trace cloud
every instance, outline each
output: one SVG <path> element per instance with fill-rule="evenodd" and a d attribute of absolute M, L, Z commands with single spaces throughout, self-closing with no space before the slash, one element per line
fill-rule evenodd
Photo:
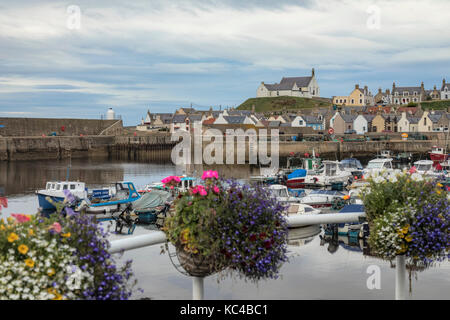
<path fill-rule="evenodd" d="M 0 9 L 0 94 L 38 93 L 44 105 L 46 93 L 91 95 L 96 104 L 116 105 L 132 109 L 151 101 L 195 101 L 201 105 L 236 104 L 253 95 L 260 81 L 278 81 L 283 76 L 299 76 L 310 73 L 311 68 L 315 67 L 322 93 L 329 96 L 343 94 L 358 81 L 365 82 L 372 86 L 386 86 L 394 80 L 401 82 L 412 81 L 411 85 L 423 80 L 431 85 L 450 72 L 450 22 L 448 18 L 450 2 L 445 0 L 365 0 L 355 1 L 347 0 L 271 1 L 211 1 L 141 1 L 125 4 L 120 1 L 82 1 L 75 2 L 81 10 L 80 29 L 68 29 L 67 23 L 70 16 L 65 3 L 17 1 Z M 379 28 L 371 29 L 367 24 L 374 19 L 380 23 Z"/>

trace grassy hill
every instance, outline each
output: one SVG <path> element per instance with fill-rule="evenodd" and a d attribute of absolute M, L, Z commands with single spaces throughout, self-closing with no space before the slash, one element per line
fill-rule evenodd
<path fill-rule="evenodd" d="M 421 102 L 421 105 L 423 110 L 427 109 L 432 110 L 430 109 L 437 110 L 447 110 L 448 107 L 450 107 L 450 100 L 443 100 L 441 101 Z"/>
<path fill-rule="evenodd" d="M 239 110 L 252 110 L 252 107 L 254 104 L 256 112 L 262 112 L 285 111 L 296 111 L 300 109 L 320 108 L 324 108 L 332 106 L 331 99 L 321 98 L 312 98 L 291 97 L 282 96 L 278 97 L 273 97 L 251 98 L 247 100 L 238 107 L 236 108 Z"/>

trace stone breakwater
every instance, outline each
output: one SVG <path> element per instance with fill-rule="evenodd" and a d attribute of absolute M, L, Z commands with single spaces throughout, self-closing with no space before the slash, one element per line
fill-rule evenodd
<path fill-rule="evenodd" d="M 0 160 L 6 161 L 25 160 L 78 158 L 89 157 L 112 157 L 117 159 L 146 161 L 157 160 L 170 162 L 171 152 L 176 143 L 171 140 L 171 135 L 167 133 L 156 133 L 151 135 L 141 136 L 92 136 L 18 137 L 0 137 Z M 279 157 L 287 157 L 291 152 L 298 154 L 311 153 L 313 149 L 323 158 L 332 159 L 342 159 L 346 157 L 367 157 L 374 156 L 382 150 L 390 150 L 395 153 L 408 152 L 419 155 L 426 155 L 434 145 L 444 146 L 446 140 L 440 139 L 433 140 L 407 141 L 398 140 L 357 142 L 307 142 L 279 141 Z M 245 145 L 246 160 L 248 158 L 248 140 Z M 238 148 L 244 148 L 241 143 Z M 235 145 L 235 152 L 239 146 Z"/>

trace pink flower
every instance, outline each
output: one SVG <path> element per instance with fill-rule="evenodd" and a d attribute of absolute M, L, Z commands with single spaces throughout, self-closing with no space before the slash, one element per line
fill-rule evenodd
<path fill-rule="evenodd" d="M 62 227 L 61 226 L 58 222 L 54 222 L 49 228 L 49 230 L 52 230 L 56 232 L 56 233 L 60 233 L 62 231 Z"/>
<path fill-rule="evenodd" d="M 198 189 L 196 186 L 195 188 L 191 188 L 191 190 L 190 190 L 192 194 L 197 194 L 198 193 Z"/>
<path fill-rule="evenodd" d="M 219 194 L 220 193 L 220 189 L 216 186 L 215 187 L 214 185 L 213 190 L 216 194 Z"/>
<path fill-rule="evenodd" d="M 177 182 L 178 183 L 182 180 L 177 176 L 173 176 L 173 180 Z"/>
<path fill-rule="evenodd" d="M 203 188 L 202 187 L 199 191 L 199 194 L 202 196 L 206 196 L 207 195 L 207 191 Z"/>
<path fill-rule="evenodd" d="M 8 208 L 8 201 L 6 197 L 0 197 L 0 209 L 1 209 L 3 205 L 4 208 Z"/>
<path fill-rule="evenodd" d="M 23 223 L 29 221 L 30 219 L 31 218 L 23 214 L 11 214 L 11 216 L 13 216 L 19 223 Z"/>
<path fill-rule="evenodd" d="M 209 170 L 205 171 L 204 170 L 202 177 L 201 176 L 202 180 L 204 180 L 210 178 L 214 178 L 218 179 L 218 175 L 217 171 Z"/>

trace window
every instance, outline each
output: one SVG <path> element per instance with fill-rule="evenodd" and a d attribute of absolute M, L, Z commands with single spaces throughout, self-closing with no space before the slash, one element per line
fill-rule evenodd
<path fill-rule="evenodd" d="M 354 104 L 354 99 L 353 100 L 352 98 L 351 103 Z"/>
<path fill-rule="evenodd" d="M 68 185 L 66 184 L 63 185 L 63 190 L 67 190 L 68 189 Z"/>
<path fill-rule="evenodd" d="M 47 183 L 46 188 L 46 189 L 50 189 L 51 187 L 51 183 Z"/>
<path fill-rule="evenodd" d="M 426 120 L 427 118 L 425 116 L 424 121 L 424 125 L 426 125 Z"/>
<path fill-rule="evenodd" d="M 70 190 L 75 190 L 76 186 L 74 185 L 70 185 Z"/>
<path fill-rule="evenodd" d="M 279 91 L 277 91 L 277 96 L 279 96 Z"/>
<path fill-rule="evenodd" d="M 403 96 L 409 96 L 409 92 L 403 92 Z"/>
<path fill-rule="evenodd" d="M 362 104 L 362 99 L 360 99 L 360 104 Z"/>
<path fill-rule="evenodd" d="M 61 189 L 61 185 L 58 184 L 56 188 L 56 190 L 60 190 Z"/>

